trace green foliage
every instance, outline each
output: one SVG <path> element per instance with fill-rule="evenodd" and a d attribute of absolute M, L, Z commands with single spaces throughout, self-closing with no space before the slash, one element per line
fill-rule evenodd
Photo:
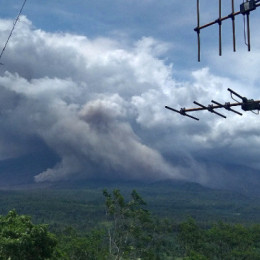
<path fill-rule="evenodd" d="M 150 212 L 157 217 L 172 219 L 176 224 L 182 222 L 189 216 L 195 218 L 198 224 L 207 227 L 221 220 L 228 223 L 241 223 L 245 225 L 250 225 L 259 221 L 260 217 L 260 200 L 229 191 L 212 190 L 193 183 L 184 183 L 180 182 L 172 183 L 168 181 L 167 182 L 146 184 L 129 182 L 125 183 L 86 183 L 79 187 L 62 187 L 64 188 L 47 187 L 35 189 L 22 190 L 0 191 L 0 214 L 5 215 L 11 210 L 15 208 L 18 213 L 32 216 L 33 223 L 48 223 L 50 231 L 55 233 L 63 230 L 67 226 L 71 226 L 81 232 L 91 231 L 93 227 L 98 228 L 100 223 L 104 222 L 106 218 L 104 213 L 105 207 L 102 196 L 102 192 L 105 187 L 110 190 L 117 188 L 124 194 L 131 194 L 133 188 L 137 190 L 148 205 Z"/>
<path fill-rule="evenodd" d="M 200 229 L 193 219 L 190 219 L 180 225 L 179 240 L 188 259 L 213 259 L 220 260 L 224 259 L 229 260 L 255 260 L 260 259 L 259 236 L 260 235 L 258 227 L 248 228 L 239 224 L 233 225 L 221 222 L 212 226 L 210 229 Z"/>
<path fill-rule="evenodd" d="M 179 239 L 180 244 L 182 245 L 185 250 L 186 254 L 194 255 L 194 252 L 200 251 L 200 249 L 205 240 L 205 235 L 203 232 L 196 223 L 194 219 L 190 218 L 187 221 L 180 224 Z"/>
<path fill-rule="evenodd" d="M 168 260 L 172 259 L 189 260 L 260 260 L 260 224 L 253 224 L 259 220 L 260 212 L 259 202 L 242 196 L 225 192 L 220 194 L 211 190 L 192 185 L 184 186 L 173 186 L 157 185 L 149 187 L 139 186 L 145 201 L 129 184 L 123 187 L 122 193 L 118 188 L 111 191 L 104 190 L 105 206 L 103 202 L 101 189 L 96 187 L 83 190 L 64 190 L 54 189 L 23 191 L 0 191 L 0 213 L 7 216 L 0 216 L 0 259 L 29 259 L 70 260 L 75 259 L 79 260 L 146 259 L 157 259 Z M 34 223 L 48 223 L 54 235 L 48 232 L 47 226 L 42 224 L 34 225 L 29 216 L 19 215 L 10 209 L 16 207 L 19 213 L 31 215 Z M 193 218 L 186 218 L 188 214 L 196 218 L 196 222 Z M 130 194 L 129 198 L 124 194 Z M 235 224 L 239 222 L 244 224 Z M 222 220 L 218 222 L 214 220 Z"/>
<path fill-rule="evenodd" d="M 5 259 L 19 260 L 23 259 L 32 260 L 39 260 L 46 259 L 52 256 L 55 247 L 57 242 L 55 237 L 47 231 L 47 225 L 36 225 L 32 224 L 30 217 L 22 215 L 20 216 L 15 212 L 17 211 L 12 210 L 5 216 L 0 216 L 0 259 L 7 260 Z"/>
<path fill-rule="evenodd" d="M 110 224 L 107 228 L 108 234 L 109 254 L 112 259 L 163 259 L 162 256 L 165 252 L 165 243 L 164 239 L 169 232 L 169 223 L 165 222 L 163 223 L 155 219 L 146 208 L 146 204 L 140 195 L 134 190 L 132 192 L 130 201 L 126 202 L 124 198 L 118 189 L 115 189 L 111 194 L 104 190 L 103 194 L 106 200 L 106 213 Z"/>
<path fill-rule="evenodd" d="M 83 236 L 77 233 L 75 229 L 68 227 L 63 233 L 59 235 L 58 240 L 59 238 L 58 252 L 62 252 L 57 259 L 68 260 L 74 259 L 77 260 L 84 260 L 89 259 L 93 260 L 106 259 L 107 257 L 108 251 L 104 243 L 105 232 L 102 230 L 93 229 L 92 231 L 87 234 Z"/>

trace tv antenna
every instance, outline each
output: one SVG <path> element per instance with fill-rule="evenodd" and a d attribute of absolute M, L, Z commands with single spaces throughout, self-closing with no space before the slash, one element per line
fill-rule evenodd
<path fill-rule="evenodd" d="M 235 53 L 236 49 L 236 45 L 235 24 L 235 17 L 238 15 L 242 14 L 246 20 L 247 27 L 246 32 L 247 30 L 247 36 L 244 36 L 248 38 L 246 44 L 248 47 L 248 51 L 252 50 L 251 49 L 250 36 L 250 12 L 254 10 L 258 7 L 260 6 L 260 0 L 243 0 L 243 2 L 240 6 L 240 11 L 235 12 L 234 1 L 235 0 L 231 0 L 231 12 L 229 15 L 222 17 L 222 0 L 219 0 L 219 13 L 218 18 L 206 24 L 202 25 L 200 25 L 200 4 L 199 0 L 197 0 L 197 27 L 193 30 L 198 33 L 197 34 L 198 48 L 198 60 L 200 63 L 200 51 L 201 47 L 200 40 L 200 34 L 201 30 L 215 24 L 219 24 L 219 56 L 223 55 L 222 54 L 222 22 L 225 20 L 231 19 L 232 20 L 233 42 L 233 50 Z"/>
<path fill-rule="evenodd" d="M 237 111 L 230 107 L 241 106 L 242 110 L 246 111 L 250 111 L 256 114 L 259 114 L 260 106 L 260 100 L 255 100 L 244 97 L 232 90 L 231 88 L 226 89 L 230 92 L 231 98 L 235 101 L 237 102 L 234 103 L 226 102 L 223 104 L 213 100 L 211 101 L 212 103 L 206 106 L 203 105 L 195 101 L 194 100 L 194 104 L 198 105 L 200 107 L 194 108 L 182 108 L 179 110 L 177 110 L 168 106 L 165 106 L 165 108 L 180 114 L 180 115 L 189 117 L 190 118 L 198 121 L 199 119 L 196 117 L 190 115 L 189 112 L 206 110 L 219 116 L 223 118 L 226 118 L 226 116 L 220 113 L 215 111 L 215 109 L 223 108 L 229 111 L 237 114 L 241 116 L 243 114 Z M 242 100 L 240 101 L 236 100 L 234 97 L 235 96 L 240 99 Z"/>

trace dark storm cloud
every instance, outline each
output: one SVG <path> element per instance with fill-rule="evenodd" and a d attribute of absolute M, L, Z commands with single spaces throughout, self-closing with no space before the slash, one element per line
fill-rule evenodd
<path fill-rule="evenodd" d="M 225 164 L 231 160 L 239 160 L 240 165 L 259 167 L 257 159 L 259 142 L 258 122 L 253 114 L 244 115 L 242 120 L 235 115 L 229 115 L 229 120 L 224 120 L 208 113 L 201 113 L 199 123 L 180 116 L 164 109 L 165 104 L 178 108 L 196 101 L 208 104 L 212 97 L 221 102 L 229 98 L 225 91 L 228 86 L 241 91 L 242 86 L 236 81 L 214 75 L 206 68 L 191 73 L 191 80 L 186 82 L 178 82 L 173 74 L 173 66 L 168 65 L 162 58 L 169 45 L 148 37 L 141 39 L 129 47 L 124 46 L 115 40 L 100 38 L 91 40 L 86 37 L 60 33 L 49 33 L 33 28 L 31 22 L 23 17 L 6 53 L 0 79 L 0 95 L 4 99 L 1 105 L 2 115 L 2 122 L 0 126 L 0 159 L 15 158 L 34 149 L 32 138 L 37 138 L 45 143 L 60 159 L 55 166 L 38 173 L 35 177 L 36 181 L 55 181 L 77 177 L 104 177 L 104 171 L 109 178 L 146 179 L 176 178 L 196 181 L 206 184 L 213 182 L 210 173 L 220 171 L 224 177 L 226 171 Z M 6 33 L 3 25 L 0 31 L 0 38 L 3 39 Z M 251 155 L 250 160 L 245 159 L 245 153 Z M 251 148 L 247 153 L 242 147 Z"/>

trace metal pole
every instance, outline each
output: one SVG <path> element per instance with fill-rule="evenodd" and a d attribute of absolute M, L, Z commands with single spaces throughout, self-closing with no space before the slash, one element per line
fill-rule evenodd
<path fill-rule="evenodd" d="M 219 0 L 219 21 L 218 19 L 219 27 L 219 56 L 223 55 L 222 54 L 222 31 L 221 24 L 222 26 L 221 15 L 221 0 Z"/>
<path fill-rule="evenodd" d="M 248 11 L 247 16 L 247 31 L 248 45 L 248 51 L 252 50 L 251 49 L 250 36 L 250 21 L 249 17 L 250 13 Z"/>
<path fill-rule="evenodd" d="M 234 8 L 234 0 L 232 0 L 232 15 L 231 19 L 232 17 L 232 22 L 233 36 L 233 51 L 236 52 L 236 44 L 235 29 L 235 23 Z"/>
<path fill-rule="evenodd" d="M 200 7 L 199 0 L 197 0 L 197 33 L 198 49 L 198 62 L 200 62 L 200 28 L 199 30 L 200 24 Z"/>

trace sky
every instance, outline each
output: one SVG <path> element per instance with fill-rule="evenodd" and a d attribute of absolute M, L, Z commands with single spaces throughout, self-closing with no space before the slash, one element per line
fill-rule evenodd
<path fill-rule="evenodd" d="M 197 36 L 194 30 L 197 22 L 196 11 L 196 1 L 136 0 L 72 0 L 51 0 L 37 1 L 27 0 L 25 7 L 2 57 L 0 71 L 0 165 L 8 160 L 14 160 L 28 156 L 42 160 L 52 157 L 36 174 L 32 172 L 35 182 L 52 182 L 79 179 L 99 179 L 150 180 L 173 179 L 193 181 L 209 186 L 228 185 L 234 180 L 243 182 L 244 174 L 250 171 L 258 174 L 260 167 L 259 159 L 260 149 L 259 116 L 249 112 L 243 112 L 243 117 L 227 111 L 219 111 L 228 117 L 224 119 L 205 111 L 191 114 L 200 118 L 198 122 L 165 109 L 166 105 L 177 109 L 193 107 L 193 100 L 208 105 L 212 99 L 222 103 L 232 101 L 226 88 L 230 88 L 249 98 L 260 99 L 259 83 L 260 53 L 259 8 L 250 14 L 252 51 L 248 53 L 244 37 L 243 16 L 236 16 L 236 36 L 237 52 L 232 52 L 232 36 L 231 21 L 223 21 L 223 55 L 218 57 L 218 26 L 214 25 L 201 31 L 201 62 L 197 62 Z M 0 48 L 3 48 L 23 1 L 13 0 L 0 0 Z M 201 24 L 217 19 L 218 13 L 218 1 L 209 6 L 206 0 L 201 0 Z M 231 12 L 230 0 L 223 3 L 223 16 Z M 240 1 L 235 0 L 235 9 L 239 10 Z M 26 169 L 30 174 L 30 163 Z"/>

